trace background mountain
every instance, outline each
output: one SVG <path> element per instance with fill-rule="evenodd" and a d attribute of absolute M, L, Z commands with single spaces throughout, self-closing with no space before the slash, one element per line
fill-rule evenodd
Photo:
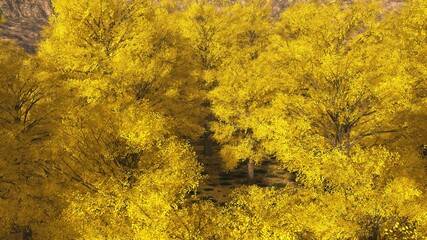
<path fill-rule="evenodd" d="M 37 43 L 40 39 L 40 32 L 43 26 L 45 26 L 48 22 L 48 17 L 52 12 L 52 8 L 50 0 L 0 0 L 0 14 L 6 17 L 6 22 L 1 27 L 0 38 L 12 39 L 13 40 L 27 51 L 31 53 L 35 52 Z"/>

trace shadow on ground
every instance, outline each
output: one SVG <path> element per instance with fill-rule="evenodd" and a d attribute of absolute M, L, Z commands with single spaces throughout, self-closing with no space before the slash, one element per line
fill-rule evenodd
<path fill-rule="evenodd" d="M 230 200 L 230 193 L 236 188 L 240 186 L 248 185 L 247 170 L 246 164 L 240 164 L 235 170 L 227 171 L 222 167 L 223 165 L 222 160 L 219 154 L 220 146 L 213 146 L 213 154 L 210 156 L 203 155 L 203 147 L 196 146 L 195 149 L 197 153 L 199 160 L 204 166 L 203 174 L 206 178 L 200 184 L 195 194 L 197 199 L 211 200 L 213 203 L 224 204 Z M 283 188 L 288 185 L 295 186 L 294 177 L 296 176 L 288 171 L 280 167 L 277 163 L 272 160 L 265 160 L 262 165 L 255 167 L 255 172 L 253 184 L 262 187 L 266 187 L 273 186 L 277 188 Z"/>

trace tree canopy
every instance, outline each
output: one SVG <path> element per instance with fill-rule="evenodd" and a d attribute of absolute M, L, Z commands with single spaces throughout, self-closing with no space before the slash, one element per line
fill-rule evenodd
<path fill-rule="evenodd" d="M 0 223 L 0 237 L 25 230 L 42 239 L 427 239 L 426 171 L 427 147 L 427 70 L 427 0 L 409 0 L 392 5 L 383 1 L 294 1 L 277 15 L 273 2 L 260 0 L 226 1 L 73 0 L 69 1 L 53 0 L 54 13 L 50 18 L 37 53 L 31 56 L 10 41 L 0 40 Z M 206 157 L 194 151 L 211 132 L 225 170 L 232 171 L 242 163 L 247 163 L 249 180 L 246 186 L 235 187 L 227 202 L 220 204 L 197 197 L 197 189 L 206 171 L 200 160 Z M 283 187 L 258 186 L 253 180 L 255 169 L 266 161 L 276 163 L 278 168 L 296 175 L 294 180 Z"/>

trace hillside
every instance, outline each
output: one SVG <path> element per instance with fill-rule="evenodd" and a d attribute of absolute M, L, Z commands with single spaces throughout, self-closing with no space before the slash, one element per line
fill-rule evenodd
<path fill-rule="evenodd" d="M 11 39 L 15 41 L 28 52 L 33 53 L 36 51 L 36 45 L 40 38 L 40 32 L 43 26 L 47 24 L 48 20 L 48 16 L 52 13 L 52 9 L 50 0 L 4 0 L 0 2 L 0 14 L 6 17 L 6 23 L 2 26 L 2 30 L 0 34 L 1 38 Z"/>

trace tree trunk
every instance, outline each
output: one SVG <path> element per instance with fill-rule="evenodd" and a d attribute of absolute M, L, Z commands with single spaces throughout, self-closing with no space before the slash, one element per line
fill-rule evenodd
<path fill-rule="evenodd" d="M 25 229 L 23 231 L 23 240 L 31 240 L 32 238 L 32 231 L 29 227 L 25 227 Z"/>
<path fill-rule="evenodd" d="M 254 180 L 254 163 L 255 162 L 248 160 L 247 164 L 248 178 L 248 182 L 249 184 L 253 184 Z"/>
<path fill-rule="evenodd" d="M 210 132 L 208 128 L 206 128 L 205 131 L 203 138 L 204 144 L 204 155 L 207 156 L 211 156 L 213 152 L 212 147 L 212 140 L 210 136 Z"/>

